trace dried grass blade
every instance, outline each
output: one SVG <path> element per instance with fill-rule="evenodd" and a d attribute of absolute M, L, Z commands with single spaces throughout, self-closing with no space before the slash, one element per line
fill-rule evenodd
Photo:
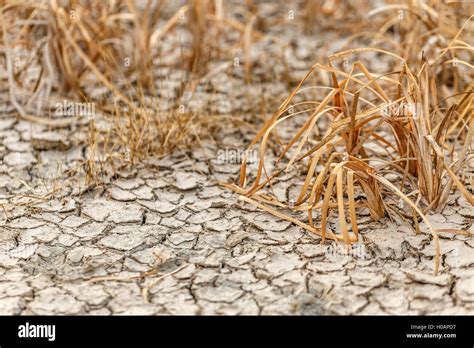
<path fill-rule="evenodd" d="M 354 171 L 348 169 L 347 176 L 348 192 L 349 210 L 351 222 L 352 230 L 355 235 L 358 236 L 358 229 L 356 217 L 355 200 L 354 179 Z"/>
<path fill-rule="evenodd" d="M 338 208 L 339 222 L 341 228 L 343 239 L 345 244 L 350 244 L 350 240 L 347 225 L 345 216 L 344 199 L 343 176 L 343 172 L 344 172 L 341 168 L 337 173 L 336 183 L 337 197 Z"/>

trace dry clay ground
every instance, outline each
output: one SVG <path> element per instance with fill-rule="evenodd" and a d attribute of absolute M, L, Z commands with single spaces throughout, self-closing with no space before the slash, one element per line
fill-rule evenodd
<path fill-rule="evenodd" d="M 221 188 L 215 181 L 234 179 L 239 165 L 212 165 L 216 158 L 210 145 L 207 154 L 201 150 L 174 155 L 123 175 L 103 190 L 90 191 L 78 182 L 55 198 L 29 206 L 12 208 L 0 228 L 0 314 L 343 314 L 474 314 L 474 241 L 460 235 L 443 238 L 441 275 L 433 276 L 433 247 L 429 233 L 416 235 L 407 227 L 390 222 L 372 223 L 368 215 L 361 227 L 363 241 L 352 255 L 343 255 L 329 244 L 320 244 L 320 239 L 292 224 L 238 202 L 235 195 Z M 24 123 L 2 118 L 0 135 L 5 150 L 0 181 L 2 201 L 37 183 L 38 189 L 43 185 L 41 175 L 61 162 L 80 156 L 74 149 L 66 151 L 33 151 L 28 140 L 31 127 Z M 454 197 L 443 214 L 430 216 L 434 225 L 443 228 L 472 229 L 473 210 L 462 197 Z M 17 171 L 19 157 L 24 170 Z M 15 155 L 17 162 L 12 167 L 11 160 Z"/>
<path fill-rule="evenodd" d="M 363 240 L 352 255 L 343 255 L 330 244 L 320 244 L 320 239 L 293 225 L 239 202 L 234 194 L 221 188 L 217 182 L 235 178 L 239 164 L 220 166 L 215 146 L 207 146 L 205 152 L 201 149 L 174 155 L 127 172 L 104 189 L 90 191 L 79 181 L 73 182 L 71 188 L 63 188 L 56 198 L 28 206 L 10 209 L 0 228 L 0 314 L 351 314 L 470 314 L 474 313 L 474 241 L 463 236 L 448 236 L 442 239 L 442 265 L 440 276 L 433 276 L 433 247 L 429 233 L 416 235 L 408 227 L 388 221 L 373 224 L 368 215 L 361 227 Z M 4 152 L 0 187 L 3 200 L 36 186 L 36 192 L 47 189 L 47 171 L 82 156 L 77 150 L 33 151 L 30 140 L 32 126 L 3 117 L 0 126 Z M 459 196 L 453 198 L 443 214 L 432 215 L 431 220 L 436 227 L 472 230 L 473 209 Z M 226 136 L 230 149 L 239 143 L 238 133 Z M 283 181 L 290 185 L 293 179 L 289 176 Z"/>
<path fill-rule="evenodd" d="M 320 238 L 294 225 L 240 202 L 235 194 L 219 186 L 219 182 L 235 181 L 239 168 L 235 151 L 242 148 L 252 134 L 244 136 L 239 130 L 230 128 L 219 134 L 220 143 L 206 141 L 202 147 L 178 151 L 162 160 L 152 159 L 121 174 L 102 188 L 90 188 L 79 174 L 65 181 L 60 174 L 84 159 L 84 147 L 67 144 L 78 133 L 73 129 L 50 130 L 46 127 L 17 120 L 4 89 L 1 99 L 0 124 L 0 202 L 3 206 L 0 227 L 0 314 L 351 314 L 474 314 L 474 240 L 464 236 L 444 233 L 441 237 L 442 262 L 439 276 L 433 276 L 434 244 L 422 224 L 418 236 L 408 226 L 387 220 L 373 223 L 368 215 L 361 220 L 361 241 L 350 255 L 341 254 L 332 244 L 320 244 Z M 212 77 L 218 94 L 207 95 L 205 89 L 197 90 L 194 100 L 206 104 L 206 98 L 217 98 L 217 107 L 221 112 L 236 115 L 251 109 L 255 96 L 265 92 L 282 100 L 288 94 L 284 82 L 275 81 L 246 87 L 241 80 L 221 71 Z M 455 194 L 442 214 L 429 216 L 435 227 L 473 230 L 474 210 L 462 196 Z M 322 42 L 295 36 L 289 63 L 294 75 L 302 76 L 314 60 L 312 54 Z M 284 200 L 297 182 L 296 171 L 289 171 L 275 188 Z M 253 45 L 255 56 L 268 51 L 268 42 Z M 53 196 L 37 201 L 27 195 L 41 197 L 58 188 Z M 34 200 L 26 206 L 17 203 Z"/>

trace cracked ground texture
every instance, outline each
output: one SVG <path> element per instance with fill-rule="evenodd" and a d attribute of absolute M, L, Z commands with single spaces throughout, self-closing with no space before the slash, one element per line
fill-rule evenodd
<path fill-rule="evenodd" d="M 66 185 L 56 173 L 66 171 L 85 159 L 84 146 L 75 144 L 76 128 L 49 131 L 48 127 L 17 120 L 6 96 L 6 90 L 2 90 L 0 102 L 0 202 L 3 209 L 0 224 L 0 314 L 100 314 L 322 314 L 474 314 L 474 240 L 462 235 L 445 233 L 441 235 L 441 264 L 439 276 L 433 276 L 434 248 L 431 236 L 421 223 L 421 233 L 417 234 L 408 226 L 388 219 L 373 223 L 368 213 L 360 219 L 361 239 L 357 254 L 343 255 L 330 243 L 322 245 L 319 237 L 238 200 L 238 196 L 221 186 L 221 182 L 234 182 L 238 175 L 239 163 L 219 163 L 219 149 L 242 149 L 249 140 L 236 129 L 228 129 L 220 134 L 221 144 L 206 142 L 200 148 L 178 151 L 163 159 L 152 159 L 129 170 L 122 170 L 107 184 L 98 188 L 87 185 L 80 175 L 69 178 Z M 218 72 L 209 82 L 216 88 L 221 88 L 215 108 L 222 113 L 249 112 L 256 95 L 264 93 L 281 101 L 288 95 L 284 82 L 274 81 L 253 86 L 244 86 L 241 76 L 232 77 Z M 429 215 L 433 227 L 473 231 L 474 208 L 459 194 L 454 194 L 442 214 Z M 315 59 L 310 53 L 322 45 L 320 39 L 309 39 L 294 33 L 294 48 L 287 57 L 296 82 Z M 285 201 L 296 180 L 296 169 L 281 178 L 274 191 Z M 271 43 L 263 42 L 251 47 L 256 57 L 261 57 Z M 197 88 L 195 100 L 205 103 L 206 89 Z M 280 65 L 266 57 L 267 64 L 277 69 Z M 329 52 L 336 50 L 341 40 L 333 40 L 334 46 Z M 473 173 L 474 163 L 467 170 Z"/>
<path fill-rule="evenodd" d="M 0 314 L 320 314 L 474 314 L 474 242 L 462 235 L 443 235 L 441 274 L 433 277 L 433 246 L 430 234 L 416 234 L 406 227 L 387 220 L 377 223 L 362 219 L 361 232 L 363 239 L 361 252 L 351 255 L 343 255 L 300 228 L 238 201 L 235 195 L 219 186 L 219 182 L 234 179 L 240 165 L 216 166 L 216 146 L 210 145 L 201 149 L 175 154 L 164 159 L 151 161 L 121 175 L 102 189 L 94 190 L 78 181 L 53 198 L 30 205 L 11 208 L 0 229 Z M 473 209 L 460 197 L 453 197 L 443 214 L 431 215 L 432 224 L 446 228 L 472 229 Z M 27 184 L 33 185 L 37 181 L 27 176 L 38 168 L 36 164 L 30 169 L 4 171 L 0 179 L 3 199 Z M 8 123 L 10 128 L 1 132 L 3 139 L 21 132 L 21 123 Z M 72 155 L 71 151 L 54 153 L 56 160 Z M 225 139 L 238 139 L 230 133 Z M 25 158 L 30 152 L 20 152 Z"/>

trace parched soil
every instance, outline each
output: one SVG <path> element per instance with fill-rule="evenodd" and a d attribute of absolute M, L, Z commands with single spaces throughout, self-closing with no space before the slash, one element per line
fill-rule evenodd
<path fill-rule="evenodd" d="M 0 219 L 0 314 L 277 314 L 474 314 L 474 240 L 468 236 L 450 233 L 441 233 L 441 263 L 439 276 L 434 276 L 434 246 L 431 235 L 421 222 L 419 235 L 404 222 L 387 219 L 375 223 L 368 214 L 360 220 L 361 239 L 350 254 L 344 254 L 331 242 L 322 243 L 320 238 L 292 224 L 240 201 L 236 194 L 224 188 L 220 183 L 236 182 L 240 166 L 237 160 L 257 128 L 226 127 L 211 139 L 203 139 L 199 146 L 179 149 L 164 158 L 153 158 L 117 173 L 112 179 L 98 186 L 86 183 L 84 173 L 67 174 L 85 159 L 86 146 L 78 129 L 73 126 L 56 129 L 17 119 L 6 90 L 2 88 L 0 102 L 0 204 L 3 208 Z M 244 66 L 214 70 L 214 74 L 197 89 L 188 107 L 197 111 L 212 104 L 214 113 L 241 116 L 250 121 L 254 118 L 253 111 L 265 100 L 272 105 L 283 101 L 289 91 L 280 58 L 269 54 L 279 50 L 278 42 L 266 40 L 252 45 L 252 57 L 264 67 L 274 66 L 275 81 L 255 80 L 248 86 L 244 81 Z M 323 46 L 328 53 L 338 51 L 342 41 L 329 33 L 307 36 L 286 30 L 286 40 L 292 42 L 286 55 L 292 82 L 299 81 L 320 54 Z M 458 193 L 454 193 L 443 213 L 428 215 L 435 228 L 473 231 L 474 208 Z M 296 167 L 282 177 L 276 189 L 284 199 L 301 178 Z M 167 86 L 180 85 L 168 75 L 163 84 Z M 466 173 L 472 175 L 474 166 L 472 162 Z M 373 65 L 383 65 L 384 61 L 374 60 Z M 210 62 L 217 68 L 223 62 Z"/>

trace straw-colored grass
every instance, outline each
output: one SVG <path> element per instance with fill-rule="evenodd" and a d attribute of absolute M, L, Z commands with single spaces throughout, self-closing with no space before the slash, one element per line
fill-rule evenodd
<path fill-rule="evenodd" d="M 173 13 L 168 13 L 165 2 L 147 2 L 144 8 L 137 8 L 136 2 L 131 0 L 110 1 L 58 0 L 33 2 L 18 0 L 8 0 L 0 3 L 0 64 L 4 63 L 8 76 L 9 100 L 16 110 L 18 118 L 56 128 L 78 125 L 87 133 L 88 157 L 83 166 L 90 180 L 100 182 L 104 175 L 111 176 L 119 167 L 131 165 L 148 157 L 169 154 L 177 148 L 189 146 L 217 125 L 211 123 L 204 109 L 202 115 L 188 112 L 182 97 L 185 91 L 192 93 L 200 80 L 208 73 L 207 64 L 211 55 L 222 55 L 222 51 L 216 48 L 215 41 L 224 26 L 236 26 L 243 38 L 245 30 L 235 21 L 229 25 L 224 21 L 222 1 L 189 1 Z M 89 121 L 74 118 L 55 117 L 55 105 L 64 101 L 95 104 L 96 113 Z M 156 76 L 158 69 L 187 69 L 190 78 L 183 77 L 177 96 L 163 100 L 157 98 L 170 92 L 161 88 L 162 77 Z M 178 27 L 187 29 L 193 35 L 191 49 L 181 47 L 178 41 L 173 45 L 163 45 L 163 41 Z M 178 49 L 182 54 L 179 59 L 172 63 L 166 57 Z M 254 34 L 250 30 L 246 35 L 247 49 Z M 250 74 L 250 64 L 245 70 Z"/>
<path fill-rule="evenodd" d="M 472 58 L 473 47 L 461 39 L 463 33 L 472 23 L 471 16 L 439 52 L 416 62 L 394 53 L 401 50 L 388 51 L 376 47 L 349 50 L 329 56 L 327 64 L 317 63 L 268 121 L 262 127 L 249 146 L 249 150 L 258 145 L 260 157 L 256 173 L 248 173 L 245 158 L 242 164 L 239 185 L 229 186 L 247 201 L 281 218 L 289 220 L 322 237 L 350 244 L 358 240 L 357 209 L 368 208 L 373 219 L 378 220 L 386 216 L 399 216 L 405 221 L 411 219 L 416 222 L 421 218 L 431 233 L 435 244 L 435 274 L 439 271 L 440 253 L 438 231 L 429 223 L 428 211 L 442 211 L 453 189 L 458 189 L 468 202 L 474 205 L 474 197 L 461 180 L 459 174 L 467 162 L 473 160 L 472 139 L 474 131 L 472 70 L 463 75 L 458 69 L 461 65 L 471 69 L 470 61 L 455 56 Z M 279 201 L 272 191 L 273 182 L 278 181 L 278 177 L 300 163 L 306 175 L 294 203 Z M 287 143 L 278 142 L 280 149 L 273 163 L 274 171 L 266 170 L 269 145 L 277 142 L 275 134 L 281 124 L 303 115 L 306 120 Z M 356 57 L 373 52 L 390 57 L 393 71 L 371 72 Z M 318 100 L 308 99 L 305 91 L 319 86 L 308 86 L 312 76 L 328 74 L 332 77 L 332 86 L 323 86 L 328 92 Z M 334 67 L 337 60 L 349 57 L 354 62 L 348 72 Z M 335 230 L 327 227 L 331 213 L 338 217 L 338 226 Z M 327 121 L 323 136 L 318 139 L 318 123 L 322 118 Z M 292 213 L 307 212 L 307 222 L 297 222 Z M 317 221 L 313 216 L 315 210 L 321 214 Z M 428 8 L 416 8 L 426 14 Z M 279 212 L 283 208 L 291 213 Z"/>
<path fill-rule="evenodd" d="M 429 223 L 428 212 L 443 210 L 453 189 L 457 190 L 474 206 L 472 192 L 462 175 L 466 163 L 472 160 L 473 112 L 472 16 L 472 4 L 459 2 L 451 4 L 438 0 L 387 1 L 378 8 L 370 8 L 369 2 L 333 0 L 307 0 L 294 3 L 287 13 L 276 18 L 265 18 L 253 0 L 238 5 L 239 19 L 229 15 L 228 3 L 222 0 L 188 0 L 170 13 L 166 1 L 148 2 L 140 9 L 134 0 L 103 1 L 71 0 L 34 1 L 6 0 L 0 4 L 0 61 L 7 73 L 9 99 L 19 118 L 54 128 L 77 126 L 87 134 L 87 158 L 82 167 L 90 181 L 100 182 L 104 174 L 110 176 L 123 166 L 133 165 L 151 156 L 163 156 L 181 147 L 190 146 L 223 125 L 223 118 L 213 118 L 205 112 L 192 113 L 183 108 L 183 94 L 194 94 L 198 84 L 222 68 L 209 69 L 209 61 L 234 61 L 237 50 L 243 53 L 243 81 L 249 84 L 256 83 L 251 53 L 252 45 L 267 37 L 285 48 L 289 43 L 267 32 L 269 27 L 283 25 L 316 35 L 332 30 L 347 38 L 345 49 L 313 65 L 303 80 L 295 83 L 289 70 L 285 73 L 286 83 L 293 91 L 258 131 L 248 149 L 259 148 L 259 162 L 256 172 L 249 173 L 244 158 L 238 185 L 230 185 L 245 201 L 321 236 L 348 245 L 359 240 L 358 218 L 362 209 L 367 209 L 375 221 L 387 216 L 413 222 L 417 232 L 421 218 L 433 236 L 436 248 L 435 273 L 439 267 L 440 249 L 437 230 Z M 293 202 L 279 201 L 271 188 L 279 176 L 294 168 L 303 169 L 304 180 Z M 96 104 L 97 114 L 90 121 L 53 117 L 54 104 L 64 100 Z M 158 67 L 187 72 L 174 98 L 165 101 L 155 98 L 164 92 L 159 86 Z M 286 142 L 278 134 L 280 127 L 303 117 L 303 123 Z M 193 38 L 183 47 L 178 39 L 173 44 L 165 39 L 182 28 Z M 277 153 L 273 172 L 267 168 L 270 151 Z M 337 229 L 332 226 L 331 215 L 337 216 Z M 292 214 L 307 213 L 307 220 Z M 258 116 L 252 119 L 260 127 Z"/>

